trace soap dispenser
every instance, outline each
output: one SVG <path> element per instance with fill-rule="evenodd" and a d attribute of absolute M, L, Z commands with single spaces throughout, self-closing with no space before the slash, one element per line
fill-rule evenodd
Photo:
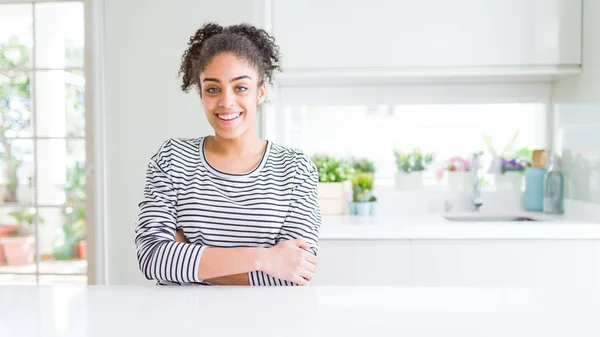
<path fill-rule="evenodd" d="M 531 167 L 527 167 L 524 174 L 525 178 L 525 189 L 523 197 L 523 205 L 525 210 L 533 212 L 542 212 L 543 210 L 544 189 L 543 188 L 545 175 L 547 171 L 545 167 L 547 162 L 547 150 L 533 150 L 533 164 Z"/>

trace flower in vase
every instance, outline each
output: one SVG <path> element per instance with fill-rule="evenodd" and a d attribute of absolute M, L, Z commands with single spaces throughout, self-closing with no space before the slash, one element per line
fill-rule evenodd
<path fill-rule="evenodd" d="M 519 158 L 515 158 L 511 159 L 501 158 L 501 167 L 502 173 L 504 173 L 510 171 L 515 171 L 520 172 L 524 171 L 526 167 L 531 166 L 528 162 L 523 160 Z"/>
<path fill-rule="evenodd" d="M 470 170 L 470 164 L 469 160 L 466 159 L 459 156 L 454 156 L 447 161 L 446 170 L 449 171 L 453 172 L 455 171 L 459 172 L 468 171 Z"/>

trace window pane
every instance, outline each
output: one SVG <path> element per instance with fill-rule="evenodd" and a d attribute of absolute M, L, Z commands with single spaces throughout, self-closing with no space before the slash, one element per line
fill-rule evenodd
<path fill-rule="evenodd" d="M 434 153 L 435 157 L 432 168 L 444 169 L 449 159 L 455 156 L 467 157 L 474 151 L 481 150 L 485 152 L 484 162 L 491 162 L 491 151 L 486 147 L 485 136 L 489 135 L 494 150 L 500 154 L 517 131 L 519 135 L 513 145 L 514 150 L 524 147 L 530 148 L 543 146 L 545 138 L 544 104 L 529 104 L 408 105 L 386 106 L 288 106 L 276 113 L 279 123 L 283 127 L 278 128 L 275 141 L 290 146 L 300 148 L 311 155 L 321 153 L 347 158 L 367 158 L 374 161 L 377 171 L 377 181 L 393 181 L 397 169 L 394 150 L 409 151 L 418 148 L 425 152 Z M 427 172 L 431 179 L 435 179 L 434 169 Z"/>
<path fill-rule="evenodd" d="M 33 43 L 32 4 L 12 5 L 4 5 L 0 4 L 0 68 L 31 68 L 31 52 Z"/>
<path fill-rule="evenodd" d="M 67 71 L 57 70 L 55 71 L 40 71 L 36 72 L 36 102 L 37 110 L 36 114 L 38 123 L 36 125 L 38 136 L 45 137 L 85 137 L 85 80 L 82 71 Z"/>
<path fill-rule="evenodd" d="M 62 3 L 44 3 L 36 4 L 35 13 L 36 23 L 36 68 L 82 68 L 84 64 L 84 39 L 85 35 L 84 24 L 84 11 L 82 2 L 66 2 Z"/>
<path fill-rule="evenodd" d="M 85 140 L 70 140 L 60 139 L 46 140 L 42 139 L 37 141 L 38 149 L 38 156 L 37 161 L 38 173 L 38 202 L 43 205 L 61 205 L 67 202 L 75 204 L 81 204 L 85 202 Z"/>
<path fill-rule="evenodd" d="M 0 203 L 10 204 L 12 203 L 25 204 L 31 204 L 34 202 L 33 197 L 33 179 L 34 175 L 33 140 L 18 140 L 0 139 L 0 186 L 1 194 Z"/>
<path fill-rule="evenodd" d="M 83 207 L 68 207 L 44 207 L 40 208 L 39 213 L 40 219 L 43 219 L 39 229 L 40 254 L 41 258 L 40 269 L 40 273 L 65 274 L 87 274 L 86 248 L 84 239 L 86 234 L 85 217 L 85 211 Z"/>
<path fill-rule="evenodd" d="M 10 71 L 0 71 L 0 137 L 4 136 L 8 138 L 21 137 L 31 137 L 32 133 L 32 115 L 31 82 L 29 73 Z"/>

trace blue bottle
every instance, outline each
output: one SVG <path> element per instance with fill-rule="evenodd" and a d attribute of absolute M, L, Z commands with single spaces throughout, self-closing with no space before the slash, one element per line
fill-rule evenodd
<path fill-rule="evenodd" d="M 552 153 L 549 159 L 549 163 L 547 171 L 544 177 L 544 207 L 543 209 L 544 213 L 553 214 L 564 214 L 564 177 L 556 161 L 555 157 Z"/>
<path fill-rule="evenodd" d="M 525 210 L 535 212 L 543 212 L 544 178 L 546 173 L 546 169 L 541 167 L 527 167 L 524 173 L 525 179 L 525 189 L 523 197 L 523 205 Z"/>

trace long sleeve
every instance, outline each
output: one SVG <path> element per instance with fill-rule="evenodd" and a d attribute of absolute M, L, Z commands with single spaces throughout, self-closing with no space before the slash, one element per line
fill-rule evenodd
<path fill-rule="evenodd" d="M 201 282 L 198 276 L 198 265 L 205 247 L 201 245 L 178 242 L 174 241 L 177 225 L 177 214 L 176 205 L 177 197 L 169 171 L 171 158 L 170 149 L 171 142 L 167 141 L 148 163 L 143 199 L 139 204 L 139 214 L 135 232 L 135 241 L 137 252 L 137 257 L 140 269 L 146 278 L 150 280 L 165 281 L 180 283 Z"/>
<path fill-rule="evenodd" d="M 318 251 L 318 244 L 319 230 L 322 222 L 318 199 L 318 171 L 308 157 L 304 157 L 304 164 L 299 166 L 304 169 L 297 174 L 297 183 L 292 192 L 291 202 L 289 211 L 282 226 L 277 242 L 301 238 L 312 246 L 307 250 L 317 257 Z M 295 286 L 298 284 L 275 278 L 261 271 L 254 271 L 249 273 L 251 286 Z"/>

